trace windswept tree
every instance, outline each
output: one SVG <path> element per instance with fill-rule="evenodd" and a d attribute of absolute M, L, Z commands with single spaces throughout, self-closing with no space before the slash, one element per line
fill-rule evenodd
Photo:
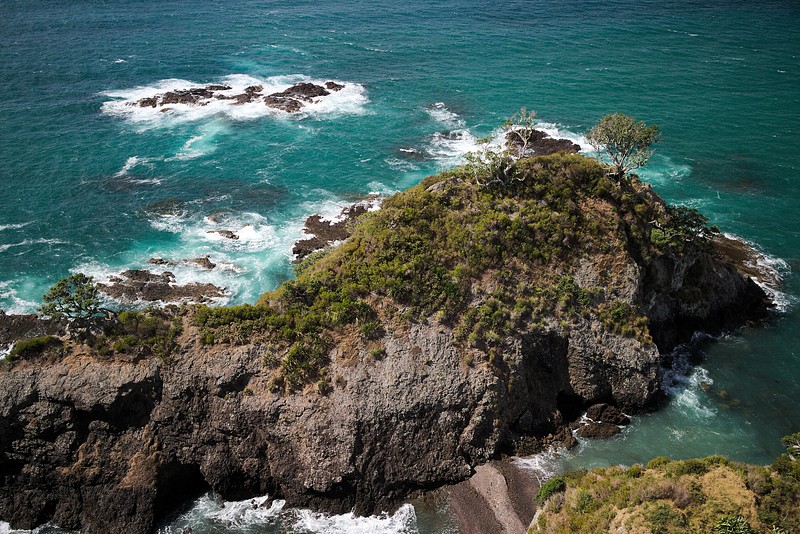
<path fill-rule="evenodd" d="M 82 273 L 77 273 L 60 280 L 43 296 L 44 304 L 38 309 L 41 315 L 58 320 L 62 319 L 68 322 L 70 329 L 84 335 L 95 324 L 109 317 L 113 312 L 102 307 L 97 286 L 93 283 L 93 278 Z"/>
<path fill-rule="evenodd" d="M 507 136 L 507 140 L 509 145 L 509 149 L 514 152 L 517 159 L 529 156 L 531 150 L 529 146 L 534 139 L 535 133 L 534 127 L 535 123 L 536 112 L 532 111 L 528 112 L 524 106 L 519 111 L 506 120 L 504 127 L 509 129 Z"/>
<path fill-rule="evenodd" d="M 481 187 L 496 183 L 507 184 L 516 179 L 519 180 L 515 171 L 517 160 L 531 155 L 530 145 L 534 140 L 535 132 L 534 127 L 536 112 L 532 111 L 528 112 L 524 106 L 519 111 L 506 120 L 502 127 L 507 130 L 505 145 L 491 145 L 491 136 L 478 140 L 479 150 L 466 154 L 465 159 L 472 169 L 476 181 Z"/>
<path fill-rule="evenodd" d="M 589 143 L 599 152 L 605 152 L 614 168 L 614 175 L 619 181 L 629 172 L 644 165 L 652 154 L 651 145 L 661 140 L 659 126 L 649 126 L 633 117 L 619 113 L 615 113 L 603 117 L 589 132 L 586 137 Z"/>

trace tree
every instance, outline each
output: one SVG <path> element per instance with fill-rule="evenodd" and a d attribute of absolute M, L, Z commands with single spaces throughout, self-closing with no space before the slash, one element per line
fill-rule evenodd
<path fill-rule="evenodd" d="M 93 322 L 108 318 L 112 312 L 101 307 L 98 288 L 93 282 L 93 278 L 82 273 L 77 273 L 59 280 L 43 297 L 45 304 L 40 307 L 39 311 L 41 315 L 50 317 L 54 319 L 66 319 L 70 325 L 76 327 L 79 332 L 86 332 Z"/>
<path fill-rule="evenodd" d="M 529 145 L 532 141 L 535 133 L 534 127 L 536 111 L 528 112 L 524 106 L 519 111 L 506 120 L 502 127 L 508 130 L 506 137 L 506 147 L 491 145 L 491 136 L 478 140 L 479 150 L 466 154 L 465 159 L 472 169 L 477 185 L 484 186 L 496 183 L 507 185 L 513 180 L 523 180 L 516 174 L 516 164 L 518 160 L 530 155 Z"/>
<path fill-rule="evenodd" d="M 652 154 L 651 145 L 661 140 L 659 126 L 650 126 L 630 116 L 619 113 L 604 116 L 589 132 L 586 136 L 589 143 L 599 152 L 604 151 L 614 167 L 614 175 L 619 181 L 629 172 L 644 165 Z"/>
<path fill-rule="evenodd" d="M 528 112 L 524 106 L 519 111 L 506 120 L 504 127 L 509 129 L 507 139 L 510 149 L 514 151 L 517 159 L 528 156 L 529 149 L 529 145 L 533 140 L 535 132 L 534 128 L 536 113 L 535 111 Z"/>

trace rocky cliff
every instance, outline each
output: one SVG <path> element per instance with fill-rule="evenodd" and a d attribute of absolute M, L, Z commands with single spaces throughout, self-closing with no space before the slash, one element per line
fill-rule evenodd
<path fill-rule="evenodd" d="M 151 532 L 160 518 L 180 502 L 210 488 L 227 500 L 265 494 L 286 499 L 288 505 L 363 514 L 390 509 L 407 496 L 468 478 L 476 467 L 505 452 L 534 450 L 555 439 L 571 439 L 568 426 L 588 406 L 605 401 L 629 413 L 655 408 L 660 394 L 660 355 L 698 330 L 721 331 L 764 316 L 768 304 L 762 291 L 719 252 L 715 237 L 696 218 L 668 207 L 644 183 L 613 183 L 602 166 L 581 156 L 555 155 L 521 161 L 512 182 L 481 187 L 469 167 L 434 177 L 386 202 L 380 211 L 365 215 L 347 242 L 329 253 L 311 256 L 298 267 L 298 279 L 263 297 L 258 305 L 226 309 L 195 308 L 178 312 L 174 321 L 183 325 L 166 351 L 130 350 L 114 339 L 70 342 L 3 365 L 0 374 L 0 518 L 22 529 L 49 522 L 84 532 Z"/>

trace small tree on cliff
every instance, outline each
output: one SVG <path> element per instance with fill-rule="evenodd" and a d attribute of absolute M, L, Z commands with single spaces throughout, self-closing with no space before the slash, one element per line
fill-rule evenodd
<path fill-rule="evenodd" d="M 661 140 L 659 126 L 649 126 L 633 117 L 617 113 L 604 116 L 589 132 L 586 137 L 588 141 L 598 152 L 603 151 L 608 157 L 614 167 L 614 175 L 619 181 L 629 172 L 644 165 L 652 154 L 651 145 Z"/>
<path fill-rule="evenodd" d="M 93 282 L 93 278 L 82 273 L 77 273 L 60 280 L 43 296 L 44 304 L 39 309 L 39 314 L 58 320 L 63 319 L 67 321 L 70 328 L 80 334 L 86 334 L 93 324 L 108 318 L 112 312 L 101 307 L 98 288 Z"/>

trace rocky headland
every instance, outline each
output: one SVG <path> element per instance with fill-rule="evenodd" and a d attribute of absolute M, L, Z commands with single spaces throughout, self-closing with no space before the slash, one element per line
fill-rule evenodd
<path fill-rule="evenodd" d="M 22 529 L 49 522 L 89 534 L 120 531 L 147 534 L 177 504 L 210 488 L 227 500 L 265 494 L 324 511 L 366 514 L 391 509 L 407 497 L 470 478 L 476 468 L 507 453 L 535 451 L 556 440 L 572 440 L 571 429 L 588 408 L 599 433 L 624 422 L 623 416 L 657 408 L 661 395 L 661 356 L 699 330 L 717 333 L 766 317 L 770 302 L 742 265 L 752 263 L 753 250 L 721 241 L 697 212 L 668 206 L 651 188 L 635 179 L 614 181 L 602 164 L 579 155 L 554 154 L 518 161 L 513 181 L 481 186 L 472 169 L 461 168 L 425 179 L 421 184 L 385 200 L 378 212 L 362 214 L 345 243 L 309 257 L 297 277 L 249 306 L 163 311 L 157 318 L 127 314 L 121 326 L 86 342 L 63 339 L 6 361 L 0 371 L 0 518 Z M 485 470 L 487 485 L 498 479 L 497 472 Z"/>

